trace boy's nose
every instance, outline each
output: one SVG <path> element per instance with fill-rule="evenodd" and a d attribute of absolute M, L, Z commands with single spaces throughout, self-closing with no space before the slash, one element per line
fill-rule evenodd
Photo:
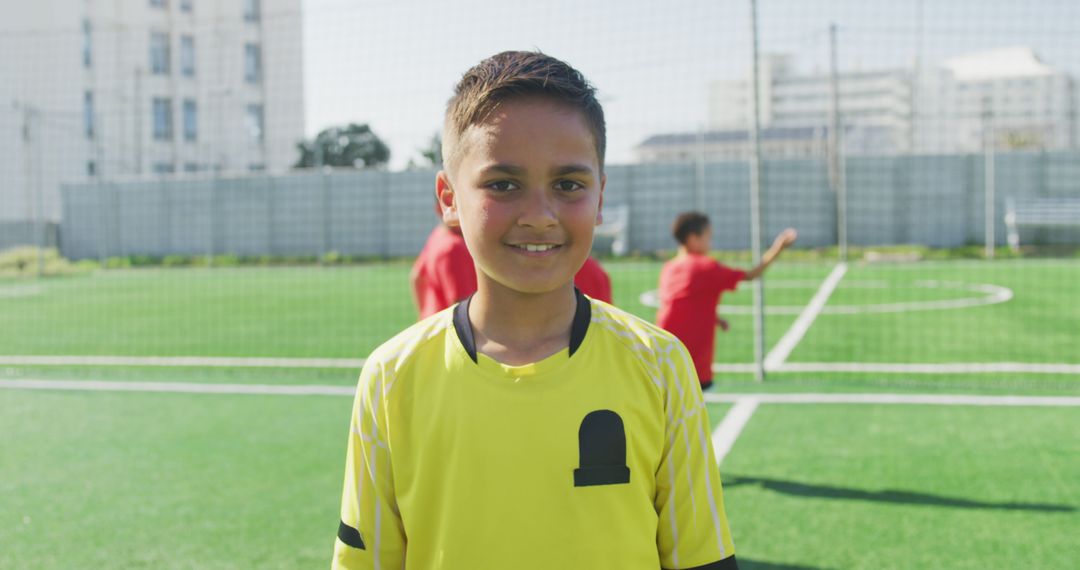
<path fill-rule="evenodd" d="M 551 197 L 541 189 L 530 190 L 524 202 L 518 221 L 519 225 L 532 228 L 545 229 L 552 227 L 558 223 Z"/>

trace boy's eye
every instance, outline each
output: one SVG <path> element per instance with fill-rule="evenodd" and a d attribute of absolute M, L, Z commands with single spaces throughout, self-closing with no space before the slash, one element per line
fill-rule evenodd
<path fill-rule="evenodd" d="M 516 189 L 516 185 L 512 182 L 504 180 L 488 183 L 487 187 L 497 192 L 507 192 Z"/>
<path fill-rule="evenodd" d="M 556 183 L 555 188 L 561 191 L 568 192 L 573 192 L 584 188 L 584 185 L 574 181 L 568 180 L 564 180 Z"/>

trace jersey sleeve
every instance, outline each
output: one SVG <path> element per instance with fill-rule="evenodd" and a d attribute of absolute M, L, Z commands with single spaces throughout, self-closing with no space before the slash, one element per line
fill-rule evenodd
<path fill-rule="evenodd" d="M 403 526 L 397 506 L 387 436 L 386 409 L 384 398 L 386 380 L 379 364 L 370 358 L 362 370 L 352 411 L 347 449 L 345 473 L 339 524 L 332 565 L 336 569 L 403 568 L 406 541 Z"/>
<path fill-rule="evenodd" d="M 689 354 L 680 343 L 672 343 L 662 366 L 667 386 L 665 400 L 666 422 L 664 454 L 657 473 L 657 492 L 654 500 L 659 519 L 657 540 L 662 568 L 671 570 L 688 568 L 735 569 L 734 547 L 725 511 L 720 477 L 711 442 L 711 431 L 708 415 Z"/>
<path fill-rule="evenodd" d="M 745 271 L 729 267 L 725 265 L 718 263 L 714 275 L 714 279 L 718 287 L 721 292 L 734 290 L 738 287 L 739 283 L 745 279 L 746 273 Z"/>

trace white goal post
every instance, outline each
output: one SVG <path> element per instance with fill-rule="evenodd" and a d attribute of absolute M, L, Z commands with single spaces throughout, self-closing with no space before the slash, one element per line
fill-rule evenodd
<path fill-rule="evenodd" d="M 629 251 L 629 231 L 630 207 L 626 204 L 605 205 L 602 210 L 603 218 L 603 223 L 595 228 L 595 235 L 614 238 L 611 247 L 613 255 L 620 256 L 626 255 Z"/>
<path fill-rule="evenodd" d="M 1019 250 L 1019 228 L 1026 226 L 1065 227 L 1080 227 L 1080 198 L 1028 198 L 1018 199 L 1014 197 L 1009 197 L 1006 202 L 1006 212 L 1004 218 L 1007 230 L 1007 236 L 1008 244 L 1014 252 Z"/>

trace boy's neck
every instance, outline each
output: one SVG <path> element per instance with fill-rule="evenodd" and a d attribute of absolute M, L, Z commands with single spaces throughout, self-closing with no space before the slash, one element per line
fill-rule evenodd
<path fill-rule="evenodd" d="M 570 332 L 576 309 L 576 301 L 572 283 L 551 292 L 539 294 L 528 294 L 515 291 L 481 278 L 478 283 L 478 290 L 469 305 L 469 318 L 472 325 L 477 351 L 507 365 L 515 366 L 537 362 L 567 348 L 570 340 Z"/>
<path fill-rule="evenodd" d="M 677 257 L 684 257 L 688 255 L 702 255 L 695 251 L 691 251 L 688 247 L 684 245 L 679 245 L 677 252 Z"/>

